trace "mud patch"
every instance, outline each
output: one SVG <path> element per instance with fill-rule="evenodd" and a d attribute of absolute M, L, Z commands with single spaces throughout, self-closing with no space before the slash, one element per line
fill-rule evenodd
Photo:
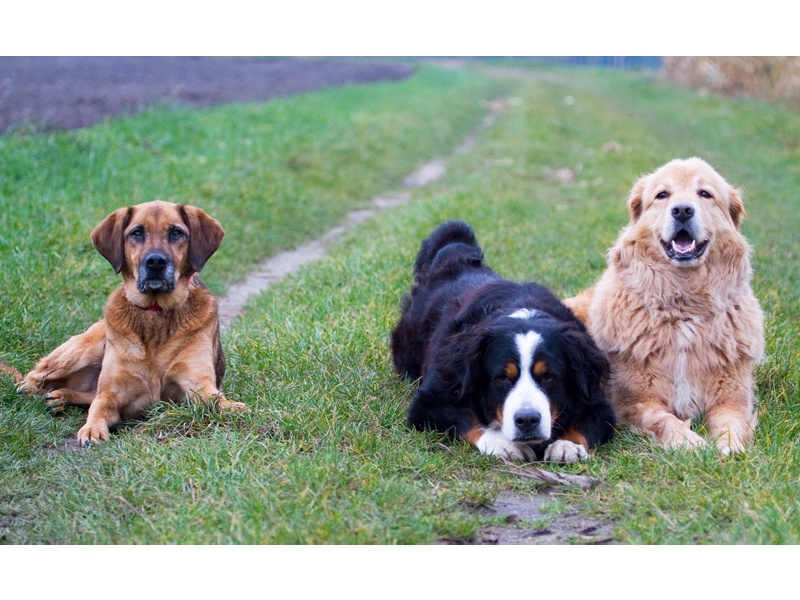
<path fill-rule="evenodd" d="M 15 519 L 17 515 L 16 511 L 11 513 L 0 516 L 0 541 L 5 540 L 7 533 L 11 530 L 15 523 Z"/>
<path fill-rule="evenodd" d="M 613 534 L 613 520 L 589 518 L 569 504 L 565 505 L 558 496 L 558 490 L 567 486 L 587 491 L 603 483 L 600 479 L 588 476 L 557 472 L 504 460 L 504 467 L 496 469 L 500 472 L 539 482 L 544 485 L 529 493 L 505 491 L 500 494 L 492 505 L 478 507 L 479 513 L 503 524 L 481 528 L 474 539 L 464 542 L 443 540 L 443 543 L 463 543 L 475 545 L 564 544 L 605 544 L 616 543 Z"/>
<path fill-rule="evenodd" d="M 76 452 L 84 452 L 87 448 L 81 445 L 75 436 L 70 438 L 67 438 L 53 444 L 45 447 L 46 451 L 60 454 Z"/>
<path fill-rule="evenodd" d="M 534 544 L 538 545 L 559 544 L 608 544 L 615 543 L 613 535 L 613 521 L 593 519 L 582 515 L 576 508 L 568 507 L 565 511 L 560 503 L 554 503 L 555 492 L 536 492 L 529 494 L 507 491 L 500 494 L 493 505 L 479 509 L 483 515 L 501 517 L 507 525 L 490 526 L 481 529 L 473 540 L 466 543 L 481 545 L 513 545 Z M 558 511 L 554 510 L 555 505 L 561 506 Z"/>

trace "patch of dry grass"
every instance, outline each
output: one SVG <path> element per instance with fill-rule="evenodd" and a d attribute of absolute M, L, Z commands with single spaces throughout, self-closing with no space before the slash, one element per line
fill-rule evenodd
<path fill-rule="evenodd" d="M 665 77 L 670 81 L 682 86 L 733 96 L 745 96 L 771 101 L 785 102 L 800 108 L 800 57 L 794 57 L 665 57 L 663 68 Z"/>

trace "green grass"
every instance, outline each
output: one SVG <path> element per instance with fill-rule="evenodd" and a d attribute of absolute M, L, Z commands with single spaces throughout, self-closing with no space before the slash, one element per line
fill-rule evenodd
<path fill-rule="evenodd" d="M 93 320 L 115 278 L 86 241 L 90 227 L 115 205 L 158 197 L 192 199 L 220 218 L 230 235 L 206 267 L 216 292 L 242 275 L 254 260 L 326 229 L 348 209 L 393 186 L 418 163 L 452 150 L 486 113 L 479 100 L 502 94 L 517 98 L 470 152 L 453 157 L 445 180 L 415 193 L 413 204 L 389 210 L 345 237 L 327 260 L 307 268 L 261 295 L 223 337 L 229 364 L 225 393 L 252 406 L 248 415 L 228 415 L 197 407 L 160 405 L 144 420 L 118 430 L 109 441 L 82 453 L 57 453 L 46 448 L 76 431 L 85 415 L 76 409 L 53 419 L 39 402 L 17 398 L 7 378 L 0 393 L 0 513 L 14 517 L 3 541 L 13 543 L 422 543 L 467 539 L 490 520 L 470 508 L 492 501 L 504 487 L 533 493 L 537 484 L 496 472 L 497 462 L 466 445 L 405 428 L 404 413 L 414 391 L 392 372 L 388 343 L 420 240 L 443 219 L 460 218 L 473 224 L 491 265 L 506 277 L 538 280 L 566 297 L 591 284 L 604 268 L 604 253 L 626 221 L 625 198 L 634 178 L 677 156 L 702 155 L 735 184 L 744 186 L 749 218 L 742 229 L 754 246 L 755 290 L 766 312 L 767 358 L 757 371 L 761 418 L 752 450 L 726 460 L 711 451 L 684 454 L 664 451 L 627 430 L 597 452 L 593 461 L 563 469 L 601 477 L 606 484 L 589 492 L 561 491 L 556 502 L 576 504 L 589 515 L 615 520 L 615 537 L 628 543 L 799 543 L 800 525 L 796 507 L 800 477 L 799 298 L 800 116 L 777 107 L 678 91 L 646 74 L 532 69 L 516 79 L 477 70 L 440 71 L 431 69 L 406 82 L 330 91 L 261 106 L 232 107 L 199 113 L 168 108 L 83 131 L 44 138 L 0 138 L 0 243 L 4 257 L 2 355 L 23 367 Z M 580 168 L 574 182 L 563 184 L 551 177 L 556 168 Z M 260 147 L 252 130 L 273 131 L 287 129 Z M 103 168 L 116 149 L 128 153 L 115 169 Z M 623 146 L 619 153 L 600 150 L 610 140 Z M 157 159 L 142 140 L 151 140 L 163 154 Z M 313 123 L 290 127 L 300 113 Z M 24 264 L 16 275 L 7 262 Z"/>
<path fill-rule="evenodd" d="M 324 232 L 351 210 L 363 205 L 430 157 L 451 152 L 485 112 L 485 102 L 503 91 L 503 86 L 465 71 L 423 69 L 405 82 L 352 86 L 260 104 L 238 104 L 199 112 L 171 105 L 155 108 L 135 118 L 116 120 L 88 129 L 44 137 L 27 134 L 0 136 L 0 251 L 5 266 L 0 273 L 0 346 L 13 363 L 28 362 L 80 325 L 95 320 L 117 279 L 91 245 L 89 234 L 94 225 L 118 207 L 158 199 L 198 204 L 222 222 L 228 235 L 203 276 L 211 289 L 218 293 L 250 271 L 255 262 Z M 36 339 L 40 329 L 46 339 Z"/>

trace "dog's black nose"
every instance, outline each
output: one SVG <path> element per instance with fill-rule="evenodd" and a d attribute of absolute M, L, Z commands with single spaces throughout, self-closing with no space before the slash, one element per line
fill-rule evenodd
<path fill-rule="evenodd" d="M 158 252 L 154 252 L 147 255 L 144 259 L 145 266 L 149 269 L 164 269 L 168 263 L 168 259 L 166 255 Z"/>
<path fill-rule="evenodd" d="M 541 414 L 535 410 L 524 410 L 516 413 L 514 416 L 515 425 L 521 430 L 531 430 L 538 426 L 541 420 Z"/>
<path fill-rule="evenodd" d="M 671 213 L 674 218 L 682 223 L 687 221 L 692 218 L 695 212 L 694 207 L 690 204 L 678 204 L 672 207 Z"/>

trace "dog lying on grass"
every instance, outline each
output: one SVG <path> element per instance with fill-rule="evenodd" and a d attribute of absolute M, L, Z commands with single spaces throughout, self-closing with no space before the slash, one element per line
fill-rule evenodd
<path fill-rule="evenodd" d="M 607 391 L 620 419 L 654 436 L 658 443 L 667 448 L 686 448 L 704 445 L 706 441 L 689 427 L 692 419 L 703 417 L 709 434 L 722 454 L 741 451 L 751 442 L 756 424 L 753 371 L 764 350 L 763 314 L 751 288 L 750 246 L 739 231 L 745 212 L 740 191 L 728 184 L 712 167 L 699 158 L 672 161 L 636 182 L 628 199 L 630 221 L 608 253 L 608 268 L 594 287 L 565 302 L 585 322 L 599 347 L 609 355 L 612 371 Z"/>
<path fill-rule="evenodd" d="M 608 370 L 608 362 L 592 341 L 581 322 L 546 289 L 534 283 L 521 284 L 505 280 L 486 266 L 472 229 L 464 222 L 444 222 L 422 244 L 416 260 L 414 282 L 410 295 L 404 299 L 401 319 L 392 334 L 392 352 L 396 373 L 421 383 L 407 414 L 410 426 L 420 429 L 434 429 L 465 438 L 485 454 L 517 459 L 571 463 L 589 457 L 589 450 L 611 439 L 616 419 L 600 385 Z"/>
<path fill-rule="evenodd" d="M 80 444 L 108 439 L 110 427 L 122 421 L 134 418 L 160 399 L 180 401 L 185 398 L 215 403 L 222 409 L 245 410 L 244 404 L 227 400 L 219 389 L 225 370 L 225 360 L 220 342 L 216 300 L 197 274 L 222 242 L 224 231 L 218 222 L 199 208 L 158 201 L 117 209 L 96 227 L 91 235 L 94 246 L 123 278 L 122 285 L 111 294 L 104 308 L 104 317 L 85 332 L 73 337 L 39 361 L 23 380 L 21 391 L 44 394 L 49 405 L 55 412 L 69 405 L 88 407 L 87 423 L 76 433 Z"/>

